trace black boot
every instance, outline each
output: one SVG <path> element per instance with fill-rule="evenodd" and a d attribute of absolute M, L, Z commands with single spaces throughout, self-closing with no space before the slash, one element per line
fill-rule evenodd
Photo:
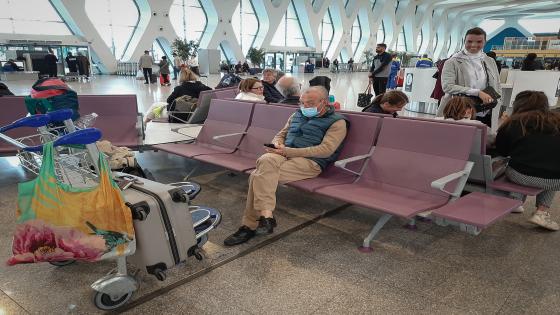
<path fill-rule="evenodd" d="M 231 235 L 227 237 L 224 241 L 224 245 L 228 246 L 232 246 L 241 244 L 246 242 L 252 238 L 256 235 L 255 231 L 246 226 L 241 226 L 238 231 Z"/>
<path fill-rule="evenodd" d="M 274 217 L 270 218 L 266 218 L 262 216 L 258 219 L 259 223 L 259 224 L 256 230 L 257 235 L 258 234 L 272 234 L 274 229 L 277 225 L 276 219 Z"/>

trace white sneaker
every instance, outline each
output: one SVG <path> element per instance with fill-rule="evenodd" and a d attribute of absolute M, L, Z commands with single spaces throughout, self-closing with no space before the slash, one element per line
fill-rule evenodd
<path fill-rule="evenodd" d="M 545 211 L 537 211 L 528 221 L 532 223 L 553 231 L 559 231 L 560 227 L 556 222 L 552 221 L 551 216 L 550 218 L 550 213 Z"/>
<path fill-rule="evenodd" d="M 516 208 L 511 211 L 511 213 L 523 213 L 525 210 L 523 206 L 520 206 Z"/>

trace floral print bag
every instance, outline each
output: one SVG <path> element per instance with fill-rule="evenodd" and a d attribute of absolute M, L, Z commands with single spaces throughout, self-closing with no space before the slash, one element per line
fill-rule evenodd
<path fill-rule="evenodd" d="M 136 246 L 130 208 L 126 206 L 121 192 L 111 177 L 110 171 L 104 157 L 100 153 L 99 160 L 99 186 L 90 188 L 77 188 L 58 181 L 55 172 L 52 141 L 43 146 L 43 161 L 38 178 L 18 184 L 17 223 L 12 246 L 13 256 L 7 261 L 9 265 L 24 263 L 63 261 L 70 260 L 95 261 L 134 253 Z"/>

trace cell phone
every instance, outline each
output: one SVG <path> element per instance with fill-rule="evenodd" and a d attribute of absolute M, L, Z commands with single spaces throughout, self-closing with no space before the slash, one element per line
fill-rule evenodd
<path fill-rule="evenodd" d="M 274 144 L 270 143 L 265 143 L 264 146 L 269 148 L 276 149 L 276 146 Z"/>

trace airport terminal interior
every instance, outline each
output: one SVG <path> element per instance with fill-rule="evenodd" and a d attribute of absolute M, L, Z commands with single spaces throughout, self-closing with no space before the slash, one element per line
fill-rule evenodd
<path fill-rule="evenodd" d="M 560 1 L 485 0 L 0 0 L 0 314 L 558 314 L 560 310 L 560 194 L 560 90 Z"/>

